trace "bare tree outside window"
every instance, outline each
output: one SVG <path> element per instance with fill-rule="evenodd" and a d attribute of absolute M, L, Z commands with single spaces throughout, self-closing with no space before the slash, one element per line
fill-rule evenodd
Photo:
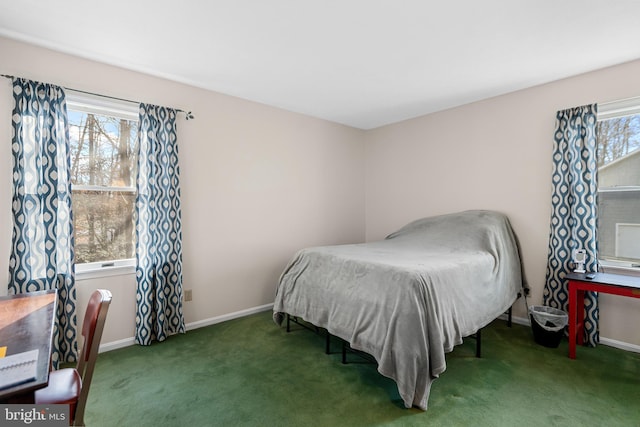
<path fill-rule="evenodd" d="M 137 121 L 69 109 L 69 120 L 71 163 L 72 195 L 75 241 L 75 255 L 77 264 L 134 258 L 134 238 L 133 217 L 135 198 L 135 143 L 137 131 Z"/>
<path fill-rule="evenodd" d="M 614 161 L 624 157 L 640 148 L 640 115 L 619 117 L 600 121 L 597 127 L 598 153 L 598 167 L 604 166 Z"/>

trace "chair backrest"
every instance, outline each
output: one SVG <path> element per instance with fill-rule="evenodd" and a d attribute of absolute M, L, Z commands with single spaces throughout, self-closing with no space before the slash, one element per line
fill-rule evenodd
<path fill-rule="evenodd" d="M 82 334 L 84 340 L 81 352 L 79 356 L 78 364 L 76 368 L 82 380 L 82 384 L 79 398 L 76 406 L 74 420 L 75 425 L 84 425 L 83 418 L 96 360 L 107 314 L 110 303 L 112 299 L 112 295 L 108 290 L 98 289 L 92 293 L 85 314 L 82 330 Z"/>

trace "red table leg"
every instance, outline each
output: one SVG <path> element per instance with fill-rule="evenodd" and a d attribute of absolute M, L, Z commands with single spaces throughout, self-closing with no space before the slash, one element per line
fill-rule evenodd
<path fill-rule="evenodd" d="M 568 284 L 569 292 L 569 338 L 568 336 L 569 344 L 569 358 L 574 359 L 576 358 L 576 344 L 577 322 L 577 292 L 576 285 L 570 280 Z"/>
<path fill-rule="evenodd" d="M 576 343 L 580 346 L 584 344 L 584 308 L 585 290 L 577 289 L 576 294 L 576 309 L 577 313 L 576 318 Z"/>

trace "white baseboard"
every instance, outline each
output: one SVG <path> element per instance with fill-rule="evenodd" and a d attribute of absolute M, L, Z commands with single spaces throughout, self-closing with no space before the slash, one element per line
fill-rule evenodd
<path fill-rule="evenodd" d="M 226 321 L 242 317 L 269 310 L 273 308 L 273 303 L 263 305 L 231 313 L 186 324 L 185 327 L 187 331 L 216 324 Z M 632 352 L 640 353 L 640 345 L 633 344 L 611 339 L 604 337 L 600 337 L 600 344 Z M 100 353 L 130 346 L 135 344 L 134 337 L 124 339 L 107 343 L 101 344 L 99 350 Z M 512 323 L 530 327 L 530 318 L 525 318 L 513 316 Z M 507 315 L 503 313 L 499 318 L 507 321 Z"/>
<path fill-rule="evenodd" d="M 512 322 L 516 324 L 527 326 L 532 326 L 530 325 L 530 321 L 528 318 L 524 318 L 513 316 L 512 317 Z M 508 319 L 508 315 L 506 313 L 501 315 L 498 318 L 506 321 Z"/>
<path fill-rule="evenodd" d="M 633 344 L 612 339 L 600 336 L 600 344 L 624 350 L 633 352 L 640 353 L 640 345 Z M 526 326 L 531 326 L 530 319 L 518 317 L 512 316 L 512 322 L 518 324 Z M 498 317 L 501 319 L 507 320 L 507 315 L 505 314 Z"/>
<path fill-rule="evenodd" d="M 203 320 L 189 323 L 185 325 L 187 331 L 207 326 L 242 317 L 265 311 L 272 309 L 274 304 L 272 303 L 260 306 L 254 307 L 247 309 Z"/>
<path fill-rule="evenodd" d="M 185 324 L 185 328 L 187 331 L 208 326 L 230 320 L 269 310 L 273 308 L 273 303 L 272 303 L 250 308 L 227 314 Z M 99 348 L 99 353 L 105 352 L 134 345 L 135 341 L 134 337 L 132 337 L 101 344 Z"/>
<path fill-rule="evenodd" d="M 101 353 L 113 350 L 130 346 L 135 344 L 134 337 L 124 339 L 106 343 L 102 343 L 99 347 L 99 353 Z"/>
<path fill-rule="evenodd" d="M 620 349 L 637 353 L 640 353 L 640 345 L 633 344 L 620 341 L 604 337 L 600 337 L 600 344 Z"/>

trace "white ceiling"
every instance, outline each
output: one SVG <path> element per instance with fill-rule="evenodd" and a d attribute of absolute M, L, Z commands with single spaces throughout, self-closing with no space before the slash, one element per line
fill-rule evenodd
<path fill-rule="evenodd" d="M 623 62 L 640 58 L 640 0 L 199 0 L 0 0 L 0 35 L 220 92 L 364 129 L 368 129 Z"/>

